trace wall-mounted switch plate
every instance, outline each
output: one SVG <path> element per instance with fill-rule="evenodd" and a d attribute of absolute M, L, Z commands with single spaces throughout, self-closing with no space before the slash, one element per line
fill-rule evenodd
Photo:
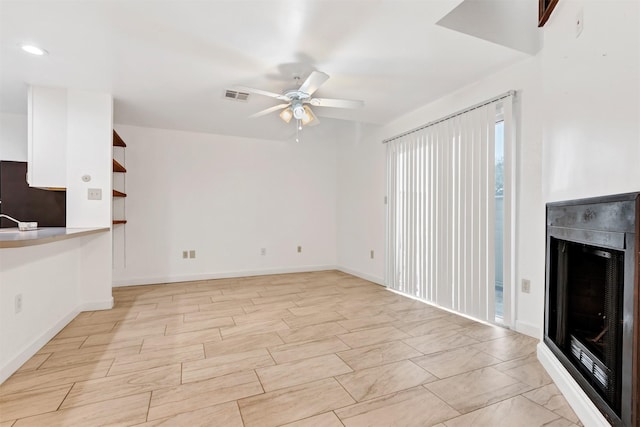
<path fill-rule="evenodd" d="M 187 259 L 188 257 L 188 251 L 184 250 L 183 252 L 182 250 L 182 257 L 183 259 Z"/>
<path fill-rule="evenodd" d="M 300 253 L 302 252 L 302 246 L 297 246 L 297 252 Z"/>
<path fill-rule="evenodd" d="M 189 253 L 189 258 L 196 258 L 196 251 L 194 250 L 190 250 Z"/>
<path fill-rule="evenodd" d="M 261 248 L 261 251 L 260 252 L 262 256 L 265 256 L 266 254 L 266 248 Z"/>
<path fill-rule="evenodd" d="M 374 250 L 371 250 L 370 253 L 370 258 L 373 259 L 374 259 Z"/>
<path fill-rule="evenodd" d="M 102 190 L 98 188 L 99 189 L 93 188 L 89 188 L 88 191 L 88 200 L 102 200 Z"/>
<path fill-rule="evenodd" d="M 531 289 L 531 284 L 530 280 L 526 279 L 522 279 L 522 284 L 521 289 L 523 293 L 530 293 Z"/>

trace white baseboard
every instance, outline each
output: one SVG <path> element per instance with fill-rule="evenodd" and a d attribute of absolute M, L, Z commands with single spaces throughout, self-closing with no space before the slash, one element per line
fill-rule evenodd
<path fill-rule="evenodd" d="M 372 282 L 382 286 L 386 286 L 384 283 L 384 279 L 379 277 L 360 272 L 352 269 L 340 266 L 338 266 L 334 269 L 336 269 L 343 272 Z"/>
<path fill-rule="evenodd" d="M 541 341 L 537 347 L 537 355 L 540 362 L 554 381 L 556 385 L 585 427 L 609 427 L 610 425 L 601 413 L 569 373 L 546 345 Z"/>
<path fill-rule="evenodd" d="M 258 270 L 250 270 L 226 272 L 197 274 L 187 275 L 169 276 L 144 277 L 121 279 L 115 279 L 112 283 L 113 287 L 170 283 L 219 279 L 242 277 L 270 275 L 278 274 L 299 273 L 318 271 L 334 270 L 339 269 L 334 265 L 318 265 L 316 266 L 308 266 L 285 268 L 278 268 Z"/>
<path fill-rule="evenodd" d="M 111 298 L 105 301 L 100 301 L 86 302 L 80 305 L 79 311 L 90 311 L 107 310 L 113 308 L 114 302 L 113 296 Z"/>
<path fill-rule="evenodd" d="M 63 317 L 22 350 L 11 360 L 6 364 L 0 368 L 0 385 L 8 378 L 36 353 L 50 340 L 80 313 L 80 309 L 75 309 Z"/>
<path fill-rule="evenodd" d="M 540 340 L 542 336 L 540 328 L 536 325 L 531 323 L 519 320 L 516 320 L 515 329 L 518 332 L 532 337 Z"/>
<path fill-rule="evenodd" d="M 14 373 L 67 325 L 81 312 L 86 311 L 91 311 L 111 309 L 114 303 L 113 297 L 105 301 L 92 301 L 81 304 L 64 316 L 16 355 L 16 356 L 5 365 L 0 368 L 0 384 L 2 383 Z"/>

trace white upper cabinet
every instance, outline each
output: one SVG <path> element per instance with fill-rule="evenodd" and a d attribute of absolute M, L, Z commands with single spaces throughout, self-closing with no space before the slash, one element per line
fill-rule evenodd
<path fill-rule="evenodd" d="M 44 188 L 67 188 L 67 91 L 64 89 L 30 86 L 28 96 L 28 164 L 27 181 L 30 186 Z"/>

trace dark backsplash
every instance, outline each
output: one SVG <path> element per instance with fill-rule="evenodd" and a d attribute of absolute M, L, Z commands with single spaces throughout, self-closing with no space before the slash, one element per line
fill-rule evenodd
<path fill-rule="evenodd" d="M 37 221 L 39 227 L 64 227 L 66 223 L 66 191 L 52 191 L 28 187 L 26 180 L 27 162 L 0 161 L 0 212 L 13 217 L 21 221 Z M 15 223 L 3 218 L 0 221 L 0 228 L 17 227 Z"/>

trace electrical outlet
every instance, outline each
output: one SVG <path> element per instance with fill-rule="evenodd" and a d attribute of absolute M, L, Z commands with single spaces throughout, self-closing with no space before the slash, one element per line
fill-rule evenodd
<path fill-rule="evenodd" d="M 523 293 L 530 293 L 531 289 L 531 284 L 530 280 L 526 279 L 522 279 L 521 289 Z"/>
<path fill-rule="evenodd" d="M 266 254 L 266 248 L 261 248 L 260 252 L 262 256 L 265 256 Z"/>
<path fill-rule="evenodd" d="M 194 259 L 192 258 L 196 258 L 196 251 L 194 250 L 190 250 L 189 253 L 189 258 Z"/>
<path fill-rule="evenodd" d="M 182 257 L 183 259 L 187 259 L 188 257 L 188 251 L 184 250 L 183 252 L 182 250 Z"/>
<path fill-rule="evenodd" d="M 15 297 L 15 312 L 16 314 L 21 312 L 22 310 L 23 299 L 22 298 L 22 294 L 17 294 Z"/>
<path fill-rule="evenodd" d="M 297 252 L 300 253 L 302 252 L 302 246 L 297 246 Z"/>
<path fill-rule="evenodd" d="M 370 258 L 373 259 L 374 259 L 374 250 L 371 250 L 370 253 Z"/>
<path fill-rule="evenodd" d="M 102 200 L 102 190 L 98 188 L 89 188 L 88 191 L 88 200 Z"/>

